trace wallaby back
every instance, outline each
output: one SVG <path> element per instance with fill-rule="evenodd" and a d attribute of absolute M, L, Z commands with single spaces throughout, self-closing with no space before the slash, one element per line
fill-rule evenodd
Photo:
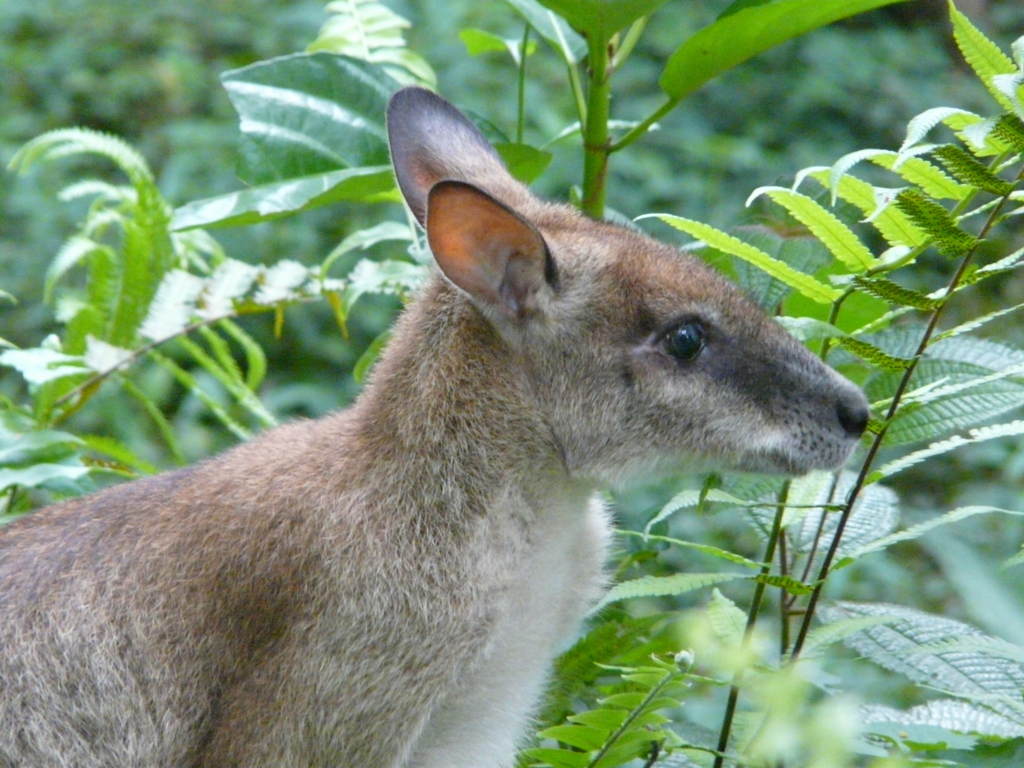
<path fill-rule="evenodd" d="M 634 232 L 587 219 L 571 208 L 541 202 L 511 177 L 479 131 L 446 101 L 413 87 L 393 96 L 387 119 L 397 179 L 410 208 L 424 226 L 439 269 L 401 318 L 363 393 L 351 408 L 321 420 L 287 425 L 194 467 L 138 481 L 40 511 L 0 531 L 0 766 L 190 766 L 341 766 L 507 768 L 543 689 L 551 661 L 603 588 L 602 566 L 610 529 L 594 490 L 636 473 L 695 459 L 716 467 L 795 473 L 840 467 L 865 426 L 868 409 L 859 391 L 816 359 L 721 277 L 696 260 Z"/>

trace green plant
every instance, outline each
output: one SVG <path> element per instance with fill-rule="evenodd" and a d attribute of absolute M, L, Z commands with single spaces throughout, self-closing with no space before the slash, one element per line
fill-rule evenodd
<path fill-rule="evenodd" d="M 653 510 L 643 531 L 622 531 L 628 545 L 620 580 L 594 612 L 592 630 L 561 659 L 536 742 L 523 753 L 523 763 L 573 767 L 629 764 L 841 766 L 869 762 L 994 765 L 1019 749 L 1024 730 L 1024 651 L 959 622 L 893 604 L 822 600 L 823 590 L 861 568 L 869 556 L 970 517 L 1021 513 L 980 504 L 961 506 L 898 531 L 900 499 L 886 484 L 912 468 L 966 446 L 1024 434 L 1020 420 L 990 424 L 1024 404 L 1024 352 L 1003 341 L 969 335 L 991 330 L 1019 304 L 965 317 L 940 330 L 961 299 L 1018 269 L 1024 250 L 1006 250 L 1021 203 L 1024 138 L 1020 41 L 1012 62 L 953 8 L 953 30 L 963 55 L 1004 111 L 991 119 L 952 107 L 929 110 L 912 121 L 899 150 L 863 150 L 799 173 L 792 187 L 765 187 L 752 194 L 760 222 L 728 231 L 665 213 L 658 219 L 700 240 L 692 248 L 727 271 L 794 333 L 866 387 L 875 417 L 854 471 L 792 480 L 709 475 Z M 174 427 L 135 379 L 146 365 L 162 367 L 239 438 L 274 419 L 255 395 L 265 370 L 262 349 L 233 321 L 241 314 L 272 311 L 280 328 L 284 307 L 296 301 L 326 301 L 344 331 L 357 300 L 369 293 L 408 294 L 424 277 L 430 255 L 409 217 L 354 231 L 312 268 L 289 261 L 259 268 L 227 256 L 206 229 L 252 225 L 341 201 L 375 206 L 398 200 L 383 139 L 386 98 L 404 81 L 432 82 L 431 68 L 403 44 L 404 20 L 377 2 L 331 2 L 330 18 L 308 51 L 225 72 L 222 81 L 241 119 L 240 175 L 249 188 L 169 209 L 142 158 L 118 140 L 79 129 L 46 134 L 21 150 L 15 168 L 86 151 L 113 159 L 129 178 L 129 187 L 86 180 L 66 190 L 64 197 L 93 196 L 91 211 L 51 265 L 46 285 L 65 330 L 33 349 L 6 351 L 0 361 L 22 373 L 31 387 L 31 407 L 7 405 L 0 433 L 0 489 L 8 493 L 7 515 L 26 512 L 36 501 L 24 489 L 44 489 L 57 496 L 82 492 L 95 472 L 152 471 L 129 448 L 98 437 L 54 430 L 87 405 L 104 381 L 116 382 L 150 414 L 173 454 L 182 457 Z M 524 142 L 525 89 L 534 36 L 548 43 L 564 65 L 577 121 L 557 137 L 579 136 L 584 149 L 578 202 L 589 215 L 604 215 L 608 157 L 631 146 L 705 81 L 785 39 L 886 1 L 741 0 L 677 47 L 658 77 L 664 103 L 640 122 L 611 120 L 612 81 L 638 44 L 660 0 L 508 1 L 526 21 L 522 38 L 509 42 L 478 29 L 463 37 L 472 54 L 507 49 L 516 67 L 517 121 L 512 138 L 481 118 L 480 124 L 519 179 L 533 180 L 553 156 Z M 912 681 L 942 690 L 947 697 L 904 709 L 893 699 L 857 712 L 855 684 L 828 677 L 841 644 Z M 681 516 L 727 515 L 732 509 L 764 543 L 758 556 L 675 535 Z M 670 573 L 681 552 L 721 567 L 701 573 Z M 368 347 L 356 369 L 362 375 L 386 339 L 386 334 Z M 710 587 L 715 588 L 699 611 L 680 607 Z M 358 256 L 383 243 L 389 257 Z M 935 285 L 926 263 L 946 278 Z M 862 180 L 851 171 L 877 165 Z"/>

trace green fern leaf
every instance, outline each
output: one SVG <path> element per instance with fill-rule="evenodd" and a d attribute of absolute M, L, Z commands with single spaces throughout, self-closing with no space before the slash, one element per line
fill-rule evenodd
<path fill-rule="evenodd" d="M 954 180 L 936 166 L 919 157 L 902 158 L 895 153 L 877 155 L 871 159 L 875 164 L 892 171 L 908 182 L 918 187 L 932 198 L 939 199 L 962 200 L 971 192 L 971 188 Z"/>
<path fill-rule="evenodd" d="M 898 152 L 901 157 L 912 147 L 920 142 L 933 128 L 941 123 L 956 129 L 962 129 L 965 125 L 983 121 L 980 116 L 962 109 L 946 107 L 930 108 L 916 116 L 908 123 L 906 137 Z"/>
<path fill-rule="evenodd" d="M 979 241 L 974 237 L 958 227 L 947 210 L 915 189 L 905 189 L 897 195 L 896 204 L 917 226 L 932 237 L 939 252 L 948 256 L 961 256 L 976 246 Z"/>
<path fill-rule="evenodd" d="M 994 311 L 968 321 L 941 333 L 934 337 L 934 341 L 941 341 L 945 339 L 954 338 L 961 335 L 975 330 L 998 318 L 1024 308 L 1024 302 L 1013 306 Z"/>
<path fill-rule="evenodd" d="M 890 355 L 871 344 L 862 340 L 849 337 L 842 337 L 837 341 L 840 346 L 874 366 L 887 371 L 902 371 L 910 366 L 911 360 Z"/>
<path fill-rule="evenodd" d="M 729 573 L 680 573 L 667 576 L 646 576 L 616 584 L 591 611 L 592 615 L 607 605 L 623 600 L 645 597 L 656 597 L 680 595 L 712 585 L 742 578 L 747 578 L 745 574 Z"/>
<path fill-rule="evenodd" d="M 311 52 L 324 51 L 344 55 L 381 65 L 388 74 L 403 84 L 420 84 L 436 88 L 436 76 L 426 60 L 406 47 L 403 31 L 411 26 L 410 22 L 375 0 L 336 0 L 327 4 L 326 11 L 332 15 L 323 25 L 316 39 L 306 49 Z"/>
<path fill-rule="evenodd" d="M 805 583 L 794 578 L 777 574 L 760 575 L 755 576 L 755 581 L 771 586 L 783 589 L 788 593 L 792 595 L 805 595 L 809 594 L 813 591 L 813 587 Z"/>
<path fill-rule="evenodd" d="M 897 246 L 902 245 L 913 248 L 927 241 L 928 237 L 908 219 L 904 213 L 894 206 L 888 205 L 881 208 L 873 186 L 862 180 L 848 174 L 840 177 L 832 189 L 835 196 L 859 208 L 867 218 L 869 223 L 874 226 L 890 245 Z M 809 176 L 826 188 L 831 185 L 831 171 L 827 166 L 814 169 L 810 169 Z"/>
<path fill-rule="evenodd" d="M 855 283 L 869 293 L 885 301 L 901 306 L 905 306 L 924 311 L 934 310 L 942 304 L 941 300 L 931 298 L 917 291 L 905 287 L 885 278 L 869 278 L 862 276 L 855 277 Z"/>
<path fill-rule="evenodd" d="M 810 276 L 795 270 L 787 264 L 772 257 L 763 251 L 717 229 L 703 223 L 667 214 L 654 214 L 655 217 L 676 228 L 687 233 L 710 246 L 749 262 L 817 303 L 830 304 L 841 296 L 842 292 L 824 284 Z"/>
<path fill-rule="evenodd" d="M 775 202 L 783 207 L 795 218 L 806 226 L 830 251 L 838 260 L 852 272 L 861 272 L 871 268 L 877 263 L 876 259 L 851 230 L 835 216 L 809 197 L 781 187 L 761 187 L 753 192 L 746 201 L 747 206 L 761 194 L 766 194 Z"/>
<path fill-rule="evenodd" d="M 1007 423 L 969 430 L 969 437 L 957 436 L 932 444 L 925 448 L 889 462 L 870 474 L 867 479 L 867 483 L 873 483 L 902 471 L 927 459 L 950 452 L 963 446 L 1002 437 L 1024 435 L 1024 421 L 1016 421 Z"/>
<path fill-rule="evenodd" d="M 23 173 L 37 162 L 48 161 L 80 154 L 96 154 L 110 159 L 125 173 L 136 187 L 153 183 L 152 174 L 143 156 L 124 141 L 111 135 L 85 128 L 66 128 L 47 132 L 28 142 L 14 155 L 9 165 L 10 170 Z"/>
<path fill-rule="evenodd" d="M 999 196 L 1008 195 L 1013 189 L 1013 184 L 995 175 L 972 155 L 957 145 L 944 145 L 934 149 L 933 154 L 957 180 L 963 183 Z"/>
<path fill-rule="evenodd" d="M 1013 61 L 1007 56 L 979 30 L 950 1 L 949 6 L 955 40 L 964 58 L 982 82 L 1005 110 L 1013 111 L 1014 105 L 1001 91 L 994 86 L 992 78 L 996 75 L 1017 73 L 1017 69 Z"/>
<path fill-rule="evenodd" d="M 1024 512 L 1019 512 L 988 506 L 978 505 L 972 505 L 955 509 L 942 515 L 909 528 L 877 539 L 850 552 L 849 557 L 857 559 L 868 553 L 883 550 L 896 543 L 917 539 L 928 532 L 940 527 L 981 514 L 999 513 L 1016 516 L 1024 515 Z"/>
<path fill-rule="evenodd" d="M 1006 114 L 1000 117 L 993 126 L 991 132 L 992 137 L 1012 147 L 1015 152 L 1024 152 L 1024 121 L 1015 115 Z"/>

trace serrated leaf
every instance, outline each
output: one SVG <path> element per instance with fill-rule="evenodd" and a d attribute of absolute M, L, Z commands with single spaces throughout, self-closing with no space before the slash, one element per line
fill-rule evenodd
<path fill-rule="evenodd" d="M 1020 516 L 1024 513 L 983 505 L 971 505 L 958 508 L 930 520 L 921 523 L 905 530 L 879 538 L 849 553 L 849 556 L 855 559 L 872 552 L 879 551 L 899 542 L 913 540 L 936 528 L 981 514 L 1001 513 L 1009 515 Z"/>
<path fill-rule="evenodd" d="M 1024 152 L 1024 121 L 1015 115 L 1001 115 L 992 127 L 991 133 L 992 137 L 1007 144 L 1017 152 Z"/>
<path fill-rule="evenodd" d="M 900 155 L 922 140 L 934 127 L 941 123 L 948 124 L 954 119 L 967 120 L 975 123 L 983 121 L 980 116 L 962 109 L 946 107 L 930 108 L 916 116 L 908 123 L 906 137 L 899 150 Z"/>
<path fill-rule="evenodd" d="M 829 304 L 839 298 L 841 291 L 830 287 L 776 259 L 757 248 L 706 224 L 667 214 L 654 214 L 657 218 L 713 247 L 742 259 L 760 268 L 773 277 L 788 285 L 815 302 Z"/>
<path fill-rule="evenodd" d="M 181 333 L 189 324 L 195 309 L 195 304 L 204 288 L 204 280 L 183 270 L 177 269 L 168 273 L 160 284 L 145 319 L 139 329 L 139 335 L 153 341 L 161 341 Z"/>
<path fill-rule="evenodd" d="M 761 187 L 753 192 L 745 202 L 748 207 L 757 196 L 764 194 L 783 207 L 814 234 L 846 268 L 853 272 L 862 272 L 874 266 L 878 261 L 852 231 L 835 216 L 809 197 L 781 187 Z"/>
<path fill-rule="evenodd" d="M 792 595 L 804 595 L 809 594 L 813 591 L 813 587 L 797 579 L 790 577 L 777 574 L 759 574 L 753 578 L 759 582 L 771 586 L 780 588 Z"/>
<path fill-rule="evenodd" d="M 862 276 L 857 276 L 854 280 L 857 285 L 873 295 L 885 301 L 899 305 L 909 307 L 923 311 L 934 310 L 943 303 L 939 300 L 931 298 L 919 292 L 900 285 L 886 278 L 877 277 L 869 278 Z"/>
<path fill-rule="evenodd" d="M 806 657 L 816 650 L 825 648 L 850 636 L 865 629 L 879 625 L 898 621 L 898 617 L 894 617 L 884 616 L 870 616 L 842 619 L 822 625 L 808 633 L 803 646 L 802 655 Z"/>
<path fill-rule="evenodd" d="M 657 576 L 649 575 L 616 584 L 591 611 L 591 614 L 598 612 L 605 606 L 622 600 L 646 597 L 658 597 L 680 595 L 712 585 L 747 577 L 745 574 L 729 573 L 679 573 L 666 576 Z"/>
<path fill-rule="evenodd" d="M 889 722 L 905 725 L 930 725 L 958 733 L 977 734 L 990 737 L 1009 738 L 1024 735 L 1024 726 L 972 702 L 949 699 L 939 699 L 916 706 L 906 711 L 900 711 L 887 707 L 872 705 L 861 710 L 866 723 Z"/>
<path fill-rule="evenodd" d="M 965 254 L 978 244 L 978 239 L 958 227 L 947 210 L 914 189 L 905 189 L 897 195 L 896 204 L 915 225 L 932 237 L 938 252 L 948 256 L 959 256 Z"/>
<path fill-rule="evenodd" d="M 946 440 L 934 443 L 923 449 L 911 453 L 887 463 L 869 475 L 867 482 L 872 483 L 898 473 L 927 459 L 947 453 L 963 446 L 1001 437 L 1024 435 L 1024 421 L 1018 421 L 970 430 L 968 437 L 956 436 Z"/>
<path fill-rule="evenodd" d="M 949 7 L 955 40 L 965 59 L 986 87 L 1005 110 L 1013 111 L 1013 103 L 993 85 L 992 79 L 993 75 L 1015 73 L 1017 69 L 1012 60 L 1008 57 L 991 41 L 971 23 L 969 19 L 950 2 Z"/>
<path fill-rule="evenodd" d="M 994 419 L 1007 412 L 1024 405 L 1024 386 L 1008 381 L 1000 381 L 987 384 L 923 405 L 909 403 L 899 411 L 886 431 L 885 445 L 892 446 L 926 440 L 933 440 L 956 430 L 974 426 L 980 423 Z"/>
<path fill-rule="evenodd" d="M 972 155 L 956 145 L 942 145 L 934 150 L 933 154 L 958 181 L 999 196 L 1008 195 L 1013 189 L 1013 184 L 995 175 Z"/>
<path fill-rule="evenodd" d="M 747 618 L 746 614 L 736 606 L 734 602 L 724 596 L 716 587 L 712 592 L 712 596 L 706 611 L 708 622 L 712 630 L 725 647 L 739 647 L 746 629 Z"/>
<path fill-rule="evenodd" d="M 847 336 L 839 339 L 837 343 L 845 349 L 874 366 L 883 370 L 897 372 L 905 370 L 909 367 L 912 361 L 910 359 L 895 357 L 884 352 L 874 345 L 859 339 Z"/>
<path fill-rule="evenodd" d="M 981 631 L 963 623 L 902 606 L 883 604 L 842 602 L 819 609 L 826 622 L 861 616 L 896 616 L 900 621 L 865 629 L 846 638 L 845 644 L 885 668 L 905 675 L 914 682 L 935 687 L 953 694 L 966 696 L 987 695 L 994 697 L 985 705 L 1011 719 L 1019 721 L 1021 712 L 996 698 L 1020 701 L 1024 680 L 1024 667 L 1013 662 L 992 658 L 978 652 L 956 651 L 941 653 L 929 653 L 924 650 L 928 645 L 950 639 L 973 639 L 986 636 Z"/>
<path fill-rule="evenodd" d="M 870 157 L 872 162 L 895 173 L 908 182 L 918 187 L 927 195 L 936 199 L 963 200 L 971 191 L 970 187 L 959 183 L 948 176 L 939 168 L 919 157 L 912 156 L 902 157 L 896 153 L 883 152 Z M 929 151 L 929 147 L 921 146 L 908 151 L 908 153 Z"/>

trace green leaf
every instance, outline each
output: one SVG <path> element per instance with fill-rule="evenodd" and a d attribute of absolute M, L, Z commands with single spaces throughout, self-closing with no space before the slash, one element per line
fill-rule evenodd
<path fill-rule="evenodd" d="M 780 588 L 792 595 L 804 595 L 809 594 L 813 591 L 813 587 L 805 583 L 794 578 L 777 574 L 770 574 L 768 575 L 760 574 L 755 577 L 755 581 L 771 586 Z"/>
<path fill-rule="evenodd" d="M 864 276 L 857 276 L 854 280 L 857 285 L 873 295 L 885 301 L 901 306 L 905 306 L 924 311 L 932 311 L 942 304 L 941 300 L 931 298 L 919 292 L 905 287 L 885 278 L 868 278 Z"/>
<path fill-rule="evenodd" d="M 777 0 L 770 3 L 744 8 L 723 16 L 688 39 L 672 54 L 659 80 L 660 88 L 674 100 L 681 100 L 711 79 L 760 53 L 785 41 L 838 20 L 891 3 L 894 0 Z"/>
<path fill-rule="evenodd" d="M 1017 72 L 1017 68 L 1012 60 L 1003 53 L 1000 49 L 972 24 L 968 18 L 955 7 L 951 1 L 949 6 L 955 41 L 967 62 L 991 93 L 1005 110 L 1012 112 L 1015 105 L 1000 91 L 995 87 L 992 80 L 993 76 L 1001 74 L 1011 74 Z"/>
<path fill-rule="evenodd" d="M 773 277 L 792 287 L 806 297 L 818 303 L 829 304 L 839 298 L 841 291 L 826 285 L 810 276 L 795 270 L 787 264 L 776 259 L 761 250 L 715 228 L 699 222 L 668 214 L 654 214 L 655 217 L 676 228 L 687 233 L 712 247 L 740 258 L 760 268 Z"/>
<path fill-rule="evenodd" d="M 954 761 L 956 765 L 966 768 L 1018 768 L 1024 764 L 1024 738 L 1019 737 L 999 744 L 980 744 L 971 751 L 954 750 L 938 753 L 937 758 Z"/>
<path fill-rule="evenodd" d="M 808 175 L 826 188 L 831 188 L 833 195 L 859 208 L 890 245 L 899 246 L 915 247 L 927 241 L 927 236 L 906 217 L 897 207 L 889 205 L 880 208 L 874 187 L 868 183 L 845 173 L 833 181 L 830 167 L 804 169 Z"/>
<path fill-rule="evenodd" d="M 867 628 L 898 621 L 898 617 L 881 615 L 841 619 L 820 626 L 808 633 L 803 648 L 803 655 L 806 656 L 816 650 L 825 648 Z"/>
<path fill-rule="evenodd" d="M 40 463 L 21 468 L 0 468 L 0 493 L 14 486 L 34 488 L 45 486 L 60 481 L 66 482 L 79 480 L 90 472 L 90 468 L 77 462 L 65 464 Z"/>
<path fill-rule="evenodd" d="M 855 559 L 859 558 L 866 554 L 884 549 L 896 543 L 915 539 L 936 528 L 981 514 L 999 513 L 1021 517 L 1024 513 L 989 506 L 977 505 L 971 505 L 958 508 L 932 519 L 898 532 L 875 540 L 870 543 L 851 552 L 849 556 Z"/>
<path fill-rule="evenodd" d="M 680 595 L 715 584 L 747 577 L 743 574 L 729 573 L 680 573 L 667 576 L 646 576 L 616 584 L 591 611 L 592 615 L 607 605 L 623 600 L 645 597 L 656 597 Z"/>
<path fill-rule="evenodd" d="M 469 55 L 475 57 L 488 52 L 496 52 L 509 53 L 509 41 L 494 34 L 478 28 L 467 28 L 459 31 L 459 37 L 465 45 Z"/>
<path fill-rule="evenodd" d="M 396 188 L 390 166 L 383 165 L 332 171 L 268 184 L 191 202 L 176 209 L 170 225 L 171 230 L 180 231 L 200 227 L 224 227 L 245 226 L 286 216 L 344 200 L 367 201 L 382 199 Z"/>
<path fill-rule="evenodd" d="M 385 330 L 374 339 L 359 358 L 353 368 L 352 376 L 357 383 L 363 383 L 370 369 L 383 351 L 391 337 L 392 334 L 390 330 Z"/>
<path fill-rule="evenodd" d="M 1017 152 L 1024 152 L 1024 121 L 1015 115 L 1008 114 L 1000 117 L 997 122 L 993 125 L 991 133 L 994 138 L 1003 142 L 1009 145 Z"/>
<path fill-rule="evenodd" d="M 873 483 L 902 471 L 927 459 L 947 453 L 963 446 L 1001 437 L 1024 435 L 1024 421 L 1019 420 L 1013 422 L 970 430 L 968 437 L 956 436 L 930 445 L 926 448 L 919 450 L 887 463 L 870 474 L 867 479 L 867 483 Z"/>
<path fill-rule="evenodd" d="M 800 222 L 807 226 L 811 233 L 827 246 L 831 253 L 851 272 L 862 272 L 876 265 L 877 261 L 868 249 L 846 225 L 830 212 L 809 197 L 782 187 L 761 187 L 754 191 L 745 202 L 748 207 L 755 198 L 761 194 L 766 194 L 775 202 L 783 207 Z"/>
<path fill-rule="evenodd" d="M 747 615 L 736 606 L 734 602 L 724 596 L 716 587 L 712 593 L 712 597 L 708 604 L 707 613 L 708 622 L 715 635 L 721 640 L 722 644 L 728 647 L 738 647 L 742 641 L 747 622 Z"/>
<path fill-rule="evenodd" d="M 374 0 L 336 0 L 327 4 L 326 11 L 332 15 L 323 25 L 316 40 L 308 46 L 308 52 L 325 51 L 348 56 L 380 65 L 385 72 L 403 84 L 420 84 L 436 88 L 436 76 L 425 59 L 407 48 L 402 31 L 411 26 L 410 22 Z"/>
<path fill-rule="evenodd" d="M 578 63 L 587 55 L 587 42 L 568 25 L 565 20 L 535 0 L 506 0 L 507 4 L 519 12 L 531 27 L 557 51 L 562 55 L 563 59 L 570 65 Z"/>
<path fill-rule="evenodd" d="M 590 762 L 590 756 L 586 753 L 549 748 L 528 748 L 522 754 L 539 762 L 544 765 L 549 765 L 555 768 L 586 768 Z"/>
<path fill-rule="evenodd" d="M 541 0 L 541 4 L 561 16 L 576 30 L 592 40 L 607 43 L 615 33 L 625 28 L 638 19 L 653 12 L 667 0 Z M 518 6 L 521 0 L 517 0 L 513 5 Z"/>
<path fill-rule="evenodd" d="M 901 156 L 896 153 L 886 151 L 873 154 L 869 159 L 875 164 L 892 171 L 908 182 L 918 187 L 926 194 L 936 199 L 963 200 L 971 191 L 970 187 L 956 182 L 937 167 L 919 157 L 911 156 Z"/>
<path fill-rule="evenodd" d="M 958 181 L 971 186 L 991 193 L 998 196 L 1008 195 L 1013 189 L 1013 184 L 995 175 L 972 155 L 957 145 L 943 145 L 936 148 L 932 153 Z"/>
<path fill-rule="evenodd" d="M 883 370 L 896 372 L 905 370 L 911 365 L 911 360 L 890 355 L 871 344 L 862 340 L 849 337 L 842 337 L 837 341 L 840 346 L 874 366 Z"/>
<path fill-rule="evenodd" d="M 239 174 L 249 185 L 259 185 L 321 174 L 348 168 L 388 165 L 389 161 L 385 120 L 387 101 L 400 85 L 378 66 L 358 59 L 323 53 L 284 56 L 226 72 L 220 77 L 239 116 L 241 132 Z"/>
<path fill-rule="evenodd" d="M 1024 734 L 1024 727 L 973 702 L 950 699 L 938 699 L 914 707 L 904 712 L 886 707 L 869 705 L 866 712 L 869 732 L 877 732 L 878 722 L 888 722 L 901 726 L 928 726 L 941 728 L 956 734 L 978 734 L 987 737 L 1010 738 Z M 921 742 L 921 737 L 912 739 Z"/>
<path fill-rule="evenodd" d="M 354 232 L 343 239 L 325 258 L 320 267 L 320 276 L 325 279 L 331 267 L 337 259 L 346 254 L 356 250 L 366 250 L 379 243 L 387 241 L 413 242 L 415 238 L 415 231 L 407 224 L 401 224 L 397 222 L 385 221 L 373 226 Z"/>
<path fill-rule="evenodd" d="M 948 256 L 959 256 L 965 254 L 978 244 L 978 239 L 958 227 L 947 210 L 915 189 L 905 189 L 897 195 L 896 204 L 910 219 L 916 225 L 932 237 L 939 252 Z"/>
<path fill-rule="evenodd" d="M 920 406 L 910 403 L 899 411 L 886 432 L 885 445 L 892 446 L 925 440 L 931 440 L 959 429 L 970 427 L 995 418 L 1024 404 L 1024 386 L 1010 381 L 1002 381 L 987 384 Z"/>
<path fill-rule="evenodd" d="M 513 176 L 524 183 L 529 184 L 542 174 L 553 159 L 553 154 L 522 143 L 497 143 L 494 147 Z"/>

